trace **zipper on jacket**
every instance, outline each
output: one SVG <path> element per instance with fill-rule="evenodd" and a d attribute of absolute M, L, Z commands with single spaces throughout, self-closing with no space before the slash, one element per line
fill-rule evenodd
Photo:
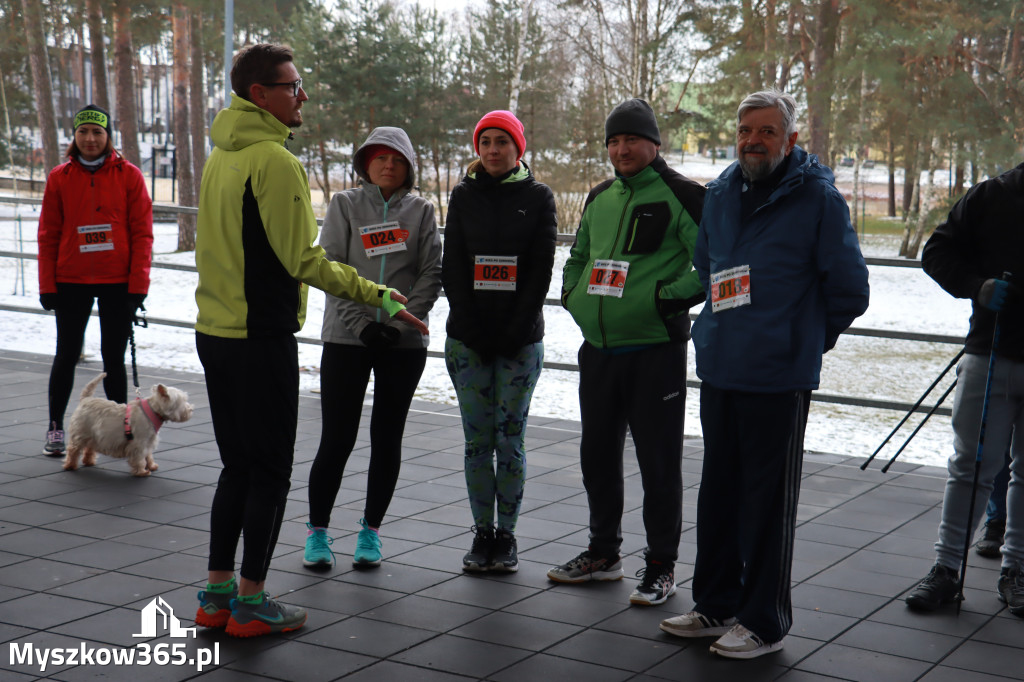
<path fill-rule="evenodd" d="M 633 195 L 633 189 L 628 183 L 622 181 L 628 192 L 628 196 L 624 205 L 620 219 L 618 224 L 617 231 L 613 244 L 612 252 L 608 255 L 610 259 L 614 256 L 614 252 L 620 238 L 624 220 Z M 598 301 L 599 305 L 598 312 L 598 323 L 602 338 L 602 347 L 607 349 L 607 334 L 603 322 L 603 305 L 605 297 L 601 296 Z"/>
<path fill-rule="evenodd" d="M 381 284 L 385 284 L 384 280 L 384 276 L 386 260 L 386 254 L 381 254 L 381 263 L 380 274 L 378 282 Z M 387 217 L 389 205 L 388 200 L 384 200 L 383 217 L 381 222 L 387 222 Z M 376 320 L 378 323 L 382 321 L 382 308 L 378 308 L 376 312 Z M 377 187 L 378 191 L 383 199 L 383 195 Z"/>

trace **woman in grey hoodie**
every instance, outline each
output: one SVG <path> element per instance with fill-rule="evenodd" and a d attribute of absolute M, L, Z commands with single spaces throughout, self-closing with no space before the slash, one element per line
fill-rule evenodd
<path fill-rule="evenodd" d="M 335 563 L 327 530 L 346 464 L 355 442 L 370 371 L 374 373 L 374 396 L 370 427 L 371 446 L 366 499 L 352 562 L 358 567 L 379 566 L 382 546 L 378 531 L 395 490 L 401 462 L 401 444 L 408 410 L 425 364 L 429 339 L 409 326 L 395 323 L 376 308 L 327 295 L 321 338 L 324 342 L 321 369 L 322 436 L 310 475 L 309 496 L 310 516 L 303 564 L 312 568 L 329 568 Z M 404 129 L 378 126 L 353 156 L 353 164 L 362 186 L 335 194 L 325 217 L 320 243 L 330 258 L 354 266 L 360 275 L 402 291 L 408 298 L 407 309 L 424 322 L 441 291 L 441 247 L 432 204 L 421 196 L 411 194 L 416 174 L 414 149 Z"/>

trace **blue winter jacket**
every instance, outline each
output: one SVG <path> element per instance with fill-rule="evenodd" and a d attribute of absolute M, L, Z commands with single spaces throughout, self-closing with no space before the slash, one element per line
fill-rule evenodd
<path fill-rule="evenodd" d="M 818 389 L 822 355 L 834 346 L 841 332 L 867 309 L 869 298 L 868 272 L 850 221 L 848 205 L 834 185 L 833 172 L 798 146 L 786 157 L 787 172 L 769 198 L 741 225 L 741 195 L 746 183 L 736 162 L 709 184 L 695 248 L 694 265 L 709 296 L 692 330 L 698 378 L 720 389 L 756 392 L 776 392 Z M 709 285 L 709 275 L 744 264 L 750 268 L 750 304 L 713 313 Z"/>

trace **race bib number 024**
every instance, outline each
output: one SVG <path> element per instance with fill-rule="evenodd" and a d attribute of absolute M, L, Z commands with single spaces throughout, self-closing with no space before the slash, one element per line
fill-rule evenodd
<path fill-rule="evenodd" d="M 751 300 L 750 269 L 748 265 L 742 265 L 712 274 L 710 280 L 710 289 L 713 313 L 750 304 Z"/>
<path fill-rule="evenodd" d="M 100 225 L 91 225 L 79 226 L 77 229 L 79 249 L 81 253 L 85 253 L 114 250 L 114 245 L 112 235 L 112 224 L 102 224 Z"/>
<path fill-rule="evenodd" d="M 359 230 L 365 252 L 368 257 L 399 251 L 407 250 L 406 240 L 409 236 L 409 232 L 400 228 L 397 220 L 385 223 L 360 227 Z"/>
<path fill-rule="evenodd" d="M 515 291 L 517 275 L 517 256 L 487 256 L 479 255 L 475 257 L 474 274 L 474 289 L 481 290 Z"/>
<path fill-rule="evenodd" d="M 586 292 L 591 295 L 612 296 L 618 298 L 622 297 L 630 263 L 626 261 L 604 260 L 595 260 Z"/>

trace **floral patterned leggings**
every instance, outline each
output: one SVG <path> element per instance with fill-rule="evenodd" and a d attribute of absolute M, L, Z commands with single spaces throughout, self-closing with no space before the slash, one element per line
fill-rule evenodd
<path fill-rule="evenodd" d="M 495 504 L 499 529 L 514 533 L 521 505 L 526 475 L 525 430 L 531 398 L 542 367 L 543 343 L 539 342 L 522 346 L 514 358 L 498 356 L 487 362 L 477 353 L 458 340 L 448 337 L 445 346 L 445 361 L 459 400 L 465 439 L 465 473 L 470 505 L 475 525 L 481 529 L 494 526 Z"/>

